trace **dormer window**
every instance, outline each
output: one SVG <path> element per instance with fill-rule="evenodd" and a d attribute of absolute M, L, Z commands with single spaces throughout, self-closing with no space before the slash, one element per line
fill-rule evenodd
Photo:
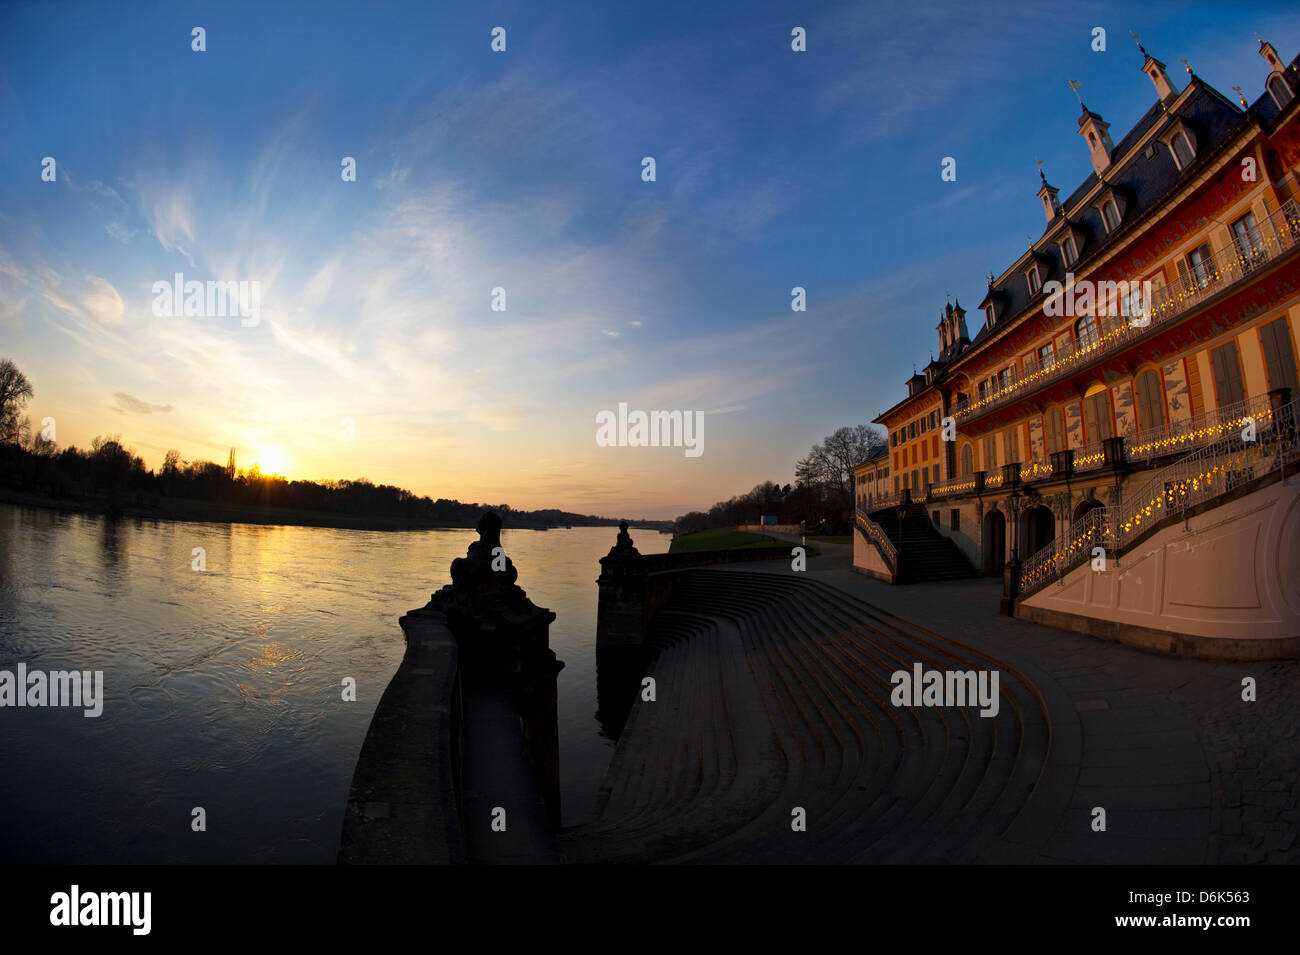
<path fill-rule="evenodd" d="M 1186 168 L 1192 161 L 1194 156 L 1190 142 L 1185 132 L 1179 130 L 1168 143 L 1179 170 Z"/>
<path fill-rule="evenodd" d="M 1069 235 L 1060 243 L 1060 247 L 1064 263 L 1067 268 L 1071 267 L 1078 259 L 1077 247 L 1073 236 Z"/>
<path fill-rule="evenodd" d="M 1294 94 L 1285 80 L 1280 74 L 1276 74 L 1267 81 L 1267 88 L 1278 107 L 1283 109 L 1294 98 Z"/>
<path fill-rule="evenodd" d="M 1033 264 L 1025 273 L 1028 282 L 1030 294 L 1032 296 L 1037 294 L 1041 288 L 1041 281 L 1038 266 Z"/>
<path fill-rule="evenodd" d="M 986 324 L 991 328 L 995 322 L 995 307 L 991 304 L 984 307 L 984 309 L 986 316 Z"/>
<path fill-rule="evenodd" d="M 1117 204 L 1114 199 L 1108 199 L 1103 204 L 1101 208 L 1103 220 L 1108 232 L 1113 232 L 1120 226 L 1120 213 Z"/>

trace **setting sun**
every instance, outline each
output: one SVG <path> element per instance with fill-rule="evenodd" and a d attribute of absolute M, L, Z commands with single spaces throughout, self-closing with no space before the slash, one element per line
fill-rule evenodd
<path fill-rule="evenodd" d="M 277 447 L 267 447 L 259 450 L 256 456 L 255 461 L 263 474 L 270 475 L 279 474 L 284 476 L 289 463 L 288 458 L 282 449 Z"/>

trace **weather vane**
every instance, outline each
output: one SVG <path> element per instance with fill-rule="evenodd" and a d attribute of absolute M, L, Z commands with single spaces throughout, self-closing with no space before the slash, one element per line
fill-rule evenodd
<path fill-rule="evenodd" d="M 1189 62 L 1187 59 L 1180 59 L 1180 62 L 1184 64 L 1186 71 L 1190 76 L 1195 76 Z"/>
<path fill-rule="evenodd" d="M 1233 86 L 1232 88 L 1238 95 L 1239 100 L 1243 108 L 1248 107 L 1248 103 L 1244 96 L 1243 90 L 1241 86 Z"/>
<path fill-rule="evenodd" d="M 1068 84 L 1080 102 L 1081 108 L 1085 108 L 1081 99 L 1081 95 L 1078 91 L 1081 86 L 1081 82 L 1076 80 L 1071 79 Z"/>

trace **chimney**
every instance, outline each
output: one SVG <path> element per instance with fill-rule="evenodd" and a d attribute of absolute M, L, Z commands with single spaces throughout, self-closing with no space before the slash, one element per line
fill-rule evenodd
<path fill-rule="evenodd" d="M 1265 41 L 1259 37 L 1260 47 L 1259 53 L 1269 64 L 1271 70 L 1281 72 L 1285 70 L 1285 66 L 1280 60 L 1273 45 Z"/>
<path fill-rule="evenodd" d="M 1080 135 L 1084 136 L 1089 146 L 1094 171 L 1100 176 L 1111 164 L 1111 156 L 1114 146 L 1108 132 L 1109 126 L 1100 115 L 1087 109 L 1085 105 L 1078 121 Z"/>
<path fill-rule="evenodd" d="M 1155 88 L 1160 101 L 1167 106 L 1178 96 L 1179 91 L 1168 75 L 1166 69 L 1166 64 L 1149 54 L 1139 42 L 1139 49 L 1145 57 L 1142 70 L 1151 80 Z"/>
<path fill-rule="evenodd" d="M 1041 187 L 1037 194 L 1043 204 L 1047 222 L 1050 224 L 1060 212 L 1060 207 L 1057 188 L 1047 183 L 1041 169 L 1040 174 Z"/>

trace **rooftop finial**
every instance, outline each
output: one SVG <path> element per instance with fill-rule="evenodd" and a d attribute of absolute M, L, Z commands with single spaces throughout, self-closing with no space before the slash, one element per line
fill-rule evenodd
<path fill-rule="evenodd" d="M 1231 88 L 1238 94 L 1239 102 L 1243 108 L 1248 108 L 1248 103 L 1244 96 L 1243 90 L 1241 86 L 1237 85 Z"/>
<path fill-rule="evenodd" d="M 1082 84 L 1081 82 L 1073 79 L 1071 79 L 1068 84 L 1069 86 L 1075 94 L 1080 103 L 1082 109 L 1086 112 L 1087 108 L 1083 102 L 1079 90 Z"/>
<path fill-rule="evenodd" d="M 1195 75 L 1187 59 L 1180 59 L 1180 62 L 1184 64 L 1186 71 L 1188 75 L 1194 77 Z"/>
<path fill-rule="evenodd" d="M 1140 36 L 1137 32 L 1130 31 L 1130 34 L 1137 44 L 1138 48 L 1143 54 L 1145 56 L 1149 55 L 1140 41 Z"/>

